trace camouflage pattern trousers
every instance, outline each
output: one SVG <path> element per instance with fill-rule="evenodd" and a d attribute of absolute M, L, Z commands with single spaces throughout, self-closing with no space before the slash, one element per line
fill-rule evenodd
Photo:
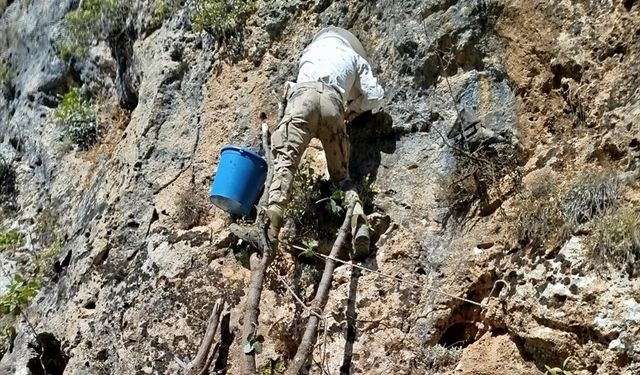
<path fill-rule="evenodd" d="M 269 206 L 277 205 L 280 209 L 284 209 L 290 200 L 293 180 L 301 158 L 311 139 L 317 138 L 321 141 L 326 157 L 328 170 L 331 180 L 340 184 L 346 191 L 347 201 L 357 200 L 352 219 L 352 231 L 363 221 L 366 221 L 358 195 L 352 187 L 349 175 L 349 165 L 350 145 L 346 131 L 344 119 L 344 106 L 341 98 L 337 91 L 332 87 L 320 82 L 307 82 L 294 85 L 290 91 L 284 116 L 271 138 L 274 173 L 269 193 Z"/>

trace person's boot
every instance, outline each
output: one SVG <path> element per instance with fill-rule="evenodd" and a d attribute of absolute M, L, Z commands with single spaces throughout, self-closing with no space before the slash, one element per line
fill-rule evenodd
<path fill-rule="evenodd" d="M 283 222 L 283 209 L 277 205 L 271 205 L 265 212 L 269 220 L 269 227 L 267 233 L 268 239 L 271 243 L 272 248 L 277 248 L 278 234 Z M 261 235 L 259 226 L 255 225 L 239 225 L 234 223 L 229 226 L 229 230 L 237 237 L 247 242 L 254 247 L 260 250 L 262 249 L 260 241 L 260 237 Z"/>
<path fill-rule="evenodd" d="M 365 258 L 369 256 L 370 248 L 370 238 L 369 229 L 366 222 L 358 225 L 353 233 L 353 241 L 352 246 L 353 254 L 352 259 L 356 260 L 360 260 Z"/>

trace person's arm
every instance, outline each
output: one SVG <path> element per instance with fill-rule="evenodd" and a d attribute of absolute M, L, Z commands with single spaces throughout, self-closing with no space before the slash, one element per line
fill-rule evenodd
<path fill-rule="evenodd" d="M 367 61 L 358 55 L 357 59 L 358 77 L 356 80 L 357 89 L 360 91 L 360 95 L 350 102 L 347 109 L 347 114 L 359 114 L 370 110 L 375 113 L 380 109 L 384 95 L 384 90 L 380 85 L 374 76 L 371 67 Z"/>

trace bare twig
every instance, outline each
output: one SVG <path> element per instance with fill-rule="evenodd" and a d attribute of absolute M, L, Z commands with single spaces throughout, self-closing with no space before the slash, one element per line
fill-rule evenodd
<path fill-rule="evenodd" d="M 305 364 L 314 347 L 318 325 L 328 298 L 330 288 L 336 263 L 332 259 L 336 258 L 344 243 L 347 235 L 354 208 L 356 202 L 354 200 L 347 209 L 346 215 L 330 253 L 330 255 L 326 262 L 322 277 L 315 296 L 311 304 L 310 309 L 315 313 L 309 317 L 303 337 L 291 364 L 287 370 L 286 375 L 297 375 Z"/>
<path fill-rule="evenodd" d="M 265 208 L 268 202 L 268 198 L 273 172 L 273 168 L 271 154 L 268 137 L 268 127 L 264 122 L 262 125 L 262 140 L 268 167 L 268 171 L 266 183 L 262 196 L 259 202 L 258 213 L 258 219 L 261 230 L 261 237 L 260 239 L 263 252 L 260 261 L 252 264 L 250 282 L 247 294 L 243 328 L 243 342 L 248 341 L 250 337 L 254 336 L 258 326 L 259 307 L 261 294 L 263 288 L 264 278 L 268 267 L 272 262 L 276 254 L 271 247 L 267 232 L 268 228 L 268 219 L 265 213 Z M 244 374 L 248 375 L 252 375 L 256 374 L 255 354 L 253 351 L 245 355 L 244 368 Z"/>
<path fill-rule="evenodd" d="M 224 307 L 224 300 L 220 297 L 216 302 L 208 322 L 207 328 L 195 359 L 190 363 L 190 374 L 204 374 L 208 369 L 211 363 L 211 358 L 215 357 L 216 352 L 219 344 L 215 345 L 213 350 L 210 350 L 217 330 L 220 319 L 220 316 Z"/>

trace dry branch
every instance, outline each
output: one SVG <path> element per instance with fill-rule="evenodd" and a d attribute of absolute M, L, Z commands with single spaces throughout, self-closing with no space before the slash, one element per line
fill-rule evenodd
<path fill-rule="evenodd" d="M 275 257 L 275 253 L 271 246 L 267 233 L 269 224 L 265 212 L 265 208 L 268 202 L 268 196 L 273 173 L 273 168 L 268 136 L 268 126 L 262 123 L 262 141 L 268 166 L 268 172 L 265 187 L 261 198 L 259 202 L 257 219 L 260 226 L 262 253 L 262 257 L 259 262 L 252 263 L 251 268 L 251 276 L 247 294 L 243 328 L 243 342 L 248 341 L 250 337 L 254 335 L 258 327 L 259 307 L 266 271 L 269 266 Z M 245 354 L 244 369 L 244 374 L 248 375 L 252 375 L 256 374 L 255 354 L 253 350 L 249 353 Z"/>
<path fill-rule="evenodd" d="M 310 306 L 311 314 L 307 323 L 303 337 L 292 362 L 286 372 L 287 375 L 297 375 L 305 364 L 314 347 L 319 322 L 324 310 L 328 297 L 334 270 L 337 263 L 331 258 L 336 258 L 344 243 L 348 232 L 353 211 L 356 202 L 354 201 L 350 205 L 346 213 L 346 215 L 330 253 L 329 257 L 325 263 L 324 271 L 315 296 Z"/>
<path fill-rule="evenodd" d="M 213 350 L 210 350 L 219 324 L 221 314 L 224 307 L 224 300 L 220 297 L 215 304 L 211 315 L 208 321 L 208 325 L 204 336 L 195 359 L 191 362 L 189 373 L 193 375 L 206 373 L 216 353 L 219 343 L 214 346 Z"/>

